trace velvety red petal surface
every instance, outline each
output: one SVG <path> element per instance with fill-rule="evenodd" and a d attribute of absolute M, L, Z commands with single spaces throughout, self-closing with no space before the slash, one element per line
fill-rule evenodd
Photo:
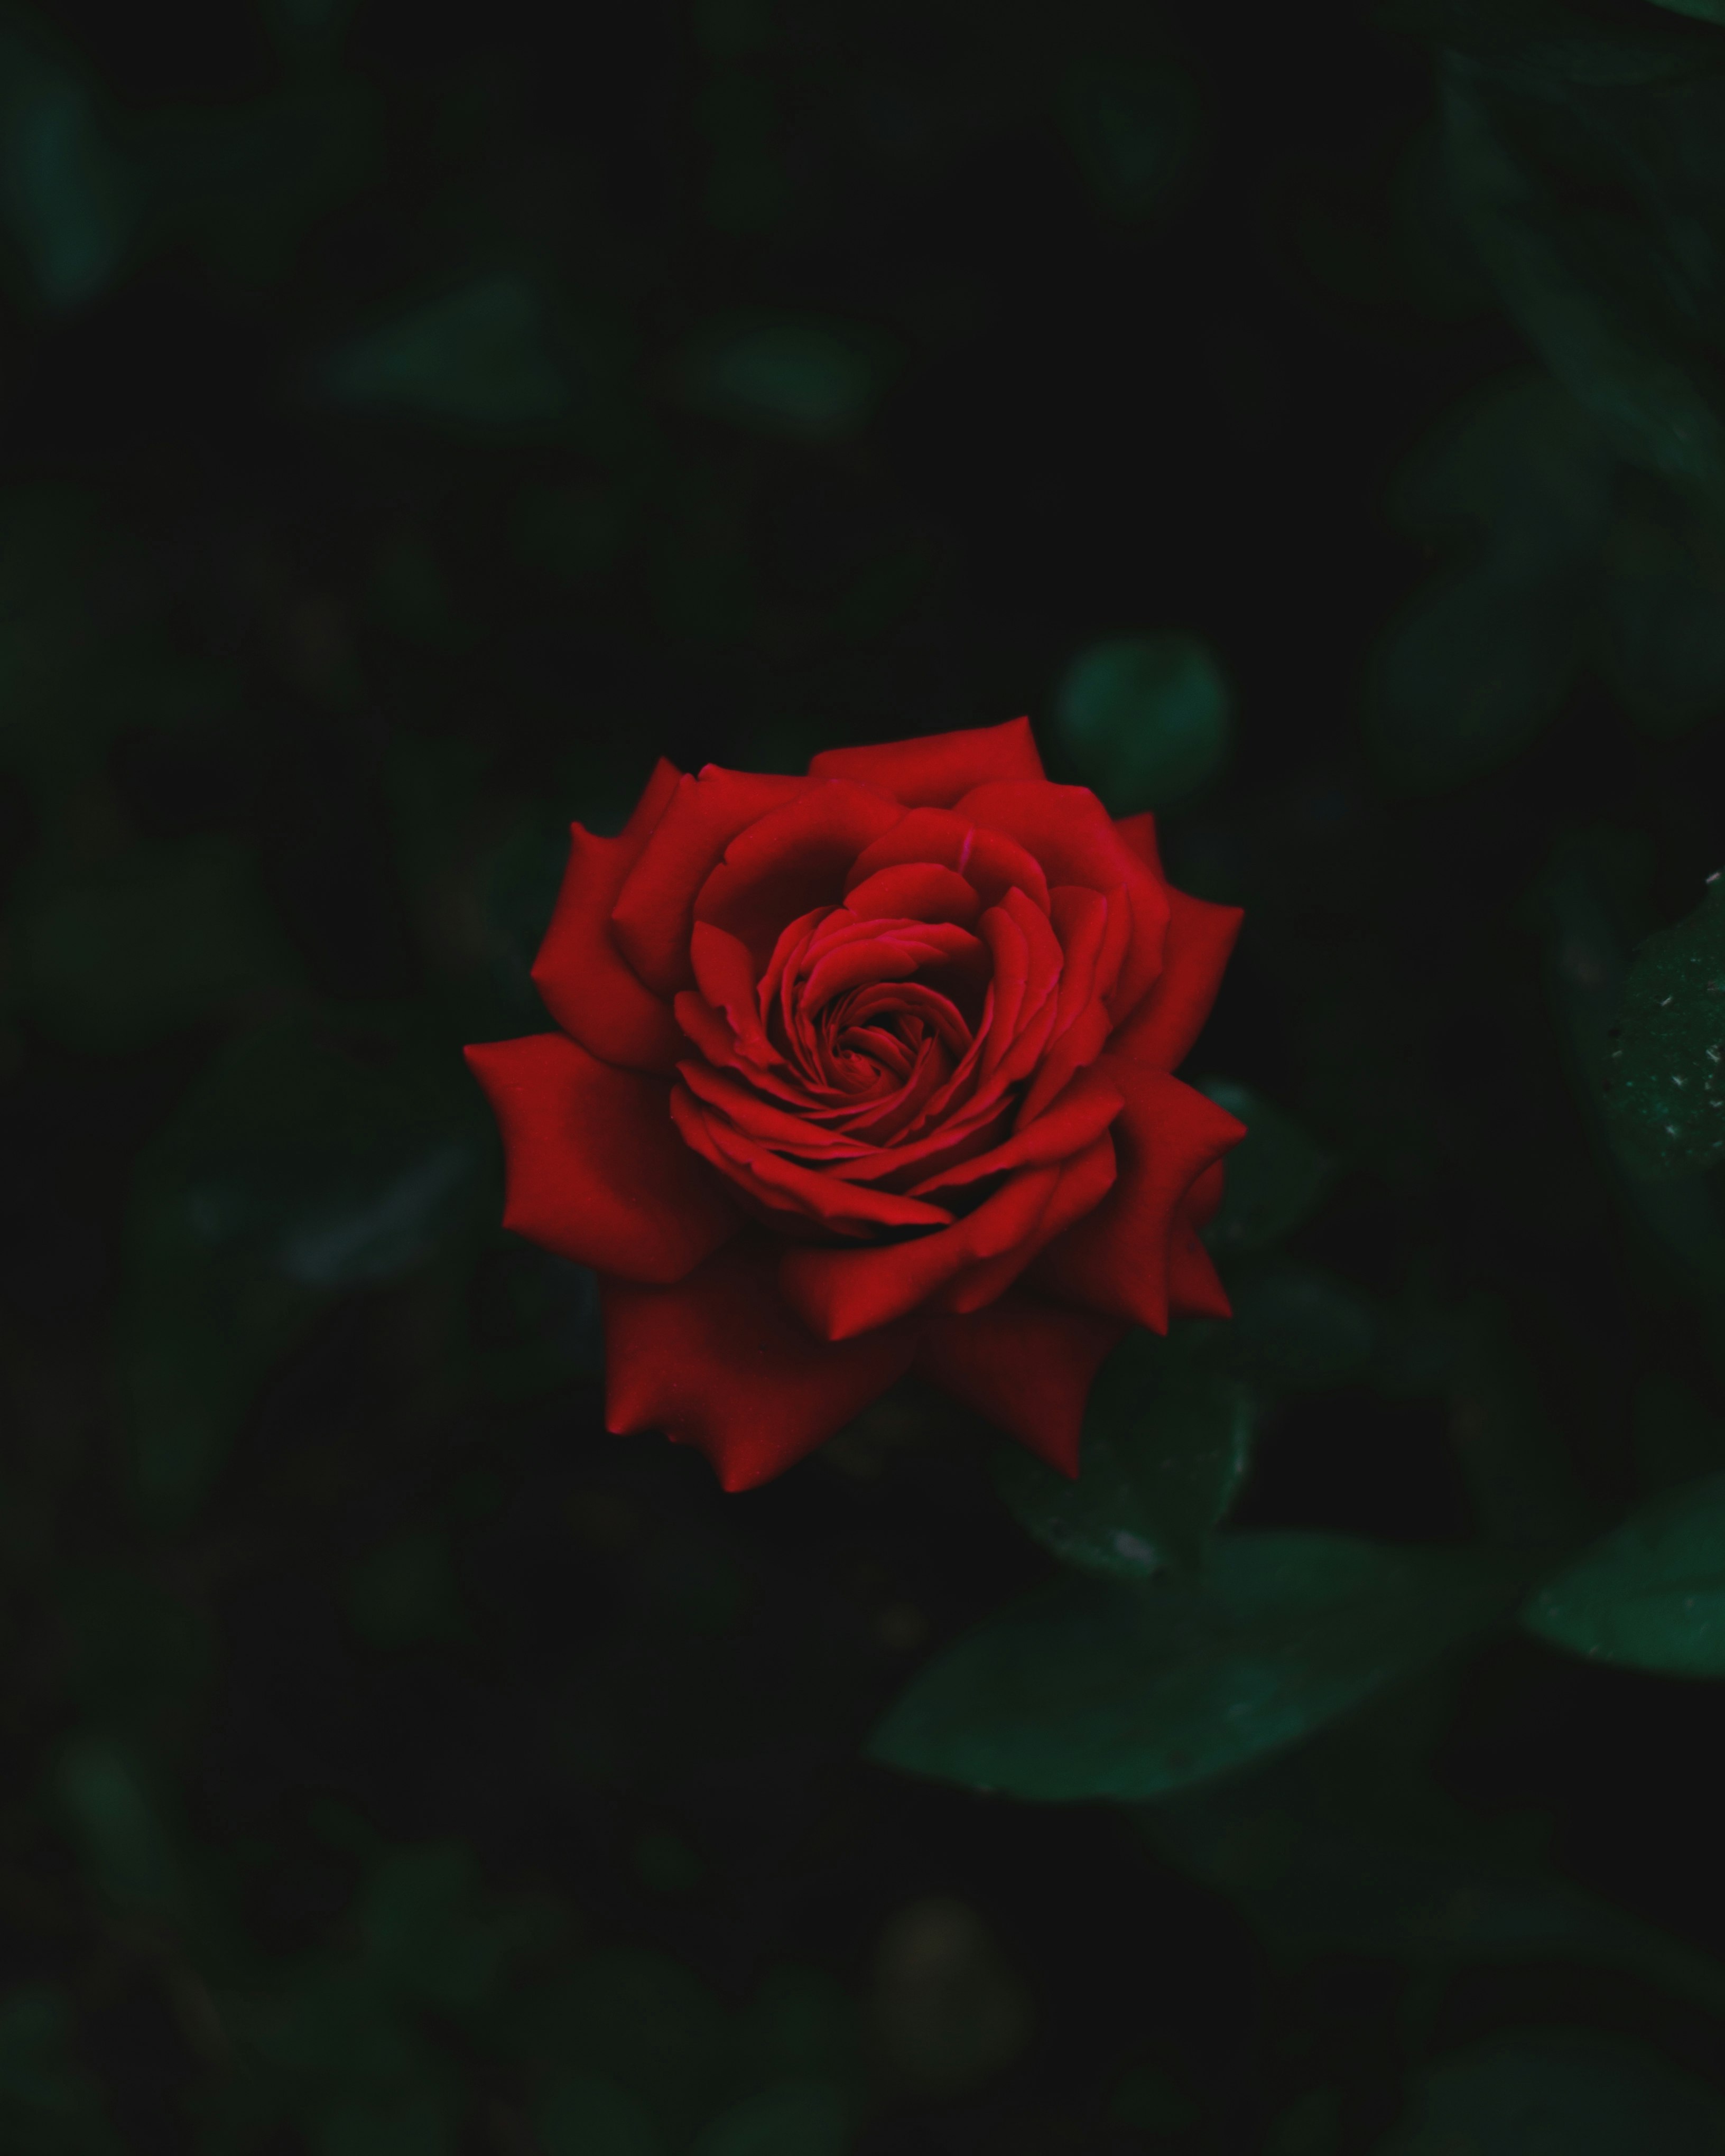
<path fill-rule="evenodd" d="M 803 782 L 809 789 L 798 798 L 760 818 L 732 840 L 696 896 L 692 918 L 719 927 L 746 945 L 759 966 L 765 965 L 785 924 L 819 906 L 837 904 L 843 896 L 847 875 L 860 853 L 904 819 L 902 808 L 882 793 L 850 783 Z"/>
<path fill-rule="evenodd" d="M 662 1430 L 675 1441 L 695 1445 L 708 1456 L 726 1491 L 745 1490 L 775 1476 L 828 1439 L 906 1372 L 916 1350 L 914 1334 L 899 1328 L 836 1344 L 814 1339 L 783 1305 L 774 1281 L 775 1250 L 765 1237 L 736 1240 L 677 1286 L 657 1288 L 606 1279 L 600 1283 L 606 1339 L 608 1427 L 617 1435 Z"/>
<path fill-rule="evenodd" d="M 990 779 L 1043 779 L 1045 772 L 1026 717 L 993 727 L 963 730 L 883 744 L 824 751 L 810 760 L 810 777 L 861 781 L 886 789 L 907 806 L 949 807 L 969 789 Z"/>
<path fill-rule="evenodd" d="M 732 772 L 710 765 L 696 777 L 683 776 L 619 892 L 611 917 L 618 945 L 641 981 L 666 998 L 694 983 L 688 949 L 695 896 L 734 838 L 761 818 L 810 788 L 808 778 Z"/>
<path fill-rule="evenodd" d="M 846 1339 L 925 1309 L 974 1310 L 1004 1291 L 1050 1240 L 1100 1204 L 1116 1173 L 1110 1140 L 1106 1134 L 1072 1161 L 1021 1171 L 953 1225 L 902 1242 L 850 1250 L 798 1246 L 785 1252 L 778 1275 L 786 1299 L 816 1335 L 830 1339 Z"/>
<path fill-rule="evenodd" d="M 1070 1226 L 1086 1218 L 1103 1201 L 1116 1179 L 1117 1163 L 1111 1137 L 1105 1135 L 1081 1152 L 1060 1165 L 1058 1181 L 1034 1230 L 1017 1248 L 968 1267 L 940 1296 L 937 1306 L 953 1312 L 973 1312 L 991 1304 L 1025 1272 L 1041 1250 Z"/>
<path fill-rule="evenodd" d="M 609 917 L 618 895 L 678 786 L 680 774 L 661 757 L 623 833 L 614 839 L 595 836 L 579 824 L 572 825 L 571 853 L 549 927 L 532 968 L 532 978 L 547 1009 L 562 1029 L 599 1058 L 634 1068 L 668 1073 L 683 1049 L 680 1032 L 665 1002 L 645 988 L 626 963 L 614 939 Z"/>
<path fill-rule="evenodd" d="M 1131 1011 L 1161 970 L 1169 910 L 1167 887 L 1121 834 L 1095 795 L 1084 788 L 999 782 L 982 785 L 955 803 L 955 813 L 1012 838 L 1038 860 L 1051 886 L 1068 883 L 1107 893 L 1124 890 L 1132 916 L 1132 932 L 1111 1006 L 1120 1017 Z"/>
<path fill-rule="evenodd" d="M 1168 1303 L 1171 1316 L 1223 1319 L 1232 1317 L 1231 1306 L 1213 1262 L 1191 1221 L 1178 1221 L 1170 1244 L 1168 1274 Z"/>
<path fill-rule="evenodd" d="M 1077 1475 L 1083 1415 L 1092 1382 L 1101 1363 L 1129 1328 L 1119 1321 L 1058 1306 L 1038 1296 L 1014 1291 L 974 1314 L 931 1319 L 923 1328 L 915 1366 L 919 1373 L 983 1415 L 1068 1476 Z"/>
<path fill-rule="evenodd" d="M 1047 878 L 1035 859 L 1012 838 L 982 827 L 950 810 L 918 807 L 860 855 L 848 877 L 847 889 L 855 889 L 886 869 L 904 865 L 933 864 L 947 867 L 970 884 L 984 907 L 999 904 L 1010 890 L 1019 890 L 1045 912 L 1050 904 Z"/>
<path fill-rule="evenodd" d="M 1125 1095 L 1126 1106 L 1111 1129 L 1118 1163 L 1116 1185 L 1098 1207 L 1050 1245 L 1037 1263 L 1034 1277 L 1037 1286 L 1058 1297 L 1164 1332 L 1169 1315 L 1171 1246 L 1189 1194 L 1198 1178 L 1245 1135 L 1244 1126 L 1204 1096 L 1165 1073 L 1110 1054 L 1096 1065 Z"/>
<path fill-rule="evenodd" d="M 1243 919 L 1242 910 L 1201 901 L 1168 886 L 1171 908 L 1163 972 L 1139 1004 L 1115 1032 L 1109 1044 L 1110 1052 L 1166 1070 L 1174 1070 L 1191 1050 L 1211 1009 Z"/>
<path fill-rule="evenodd" d="M 1147 811 L 1115 819 L 1115 829 L 1122 842 L 1142 860 L 1158 881 L 1166 883 L 1167 878 L 1162 865 L 1153 813 Z"/>
<path fill-rule="evenodd" d="M 691 1152 L 670 1119 L 669 1086 L 663 1081 L 603 1062 L 564 1036 L 554 1033 L 467 1048 L 465 1055 L 497 1117 L 506 1152 L 505 1226 L 566 1258 L 636 1281 L 671 1283 L 682 1278 L 736 1232 L 741 1217 L 710 1170 Z"/>

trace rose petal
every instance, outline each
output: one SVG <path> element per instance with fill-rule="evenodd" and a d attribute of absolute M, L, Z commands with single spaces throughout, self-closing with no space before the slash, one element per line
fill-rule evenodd
<path fill-rule="evenodd" d="M 1096 1209 L 1106 1199 L 1116 1179 L 1116 1158 L 1111 1137 L 1104 1134 L 1082 1152 L 1061 1164 L 1057 1183 L 1034 1230 L 1014 1250 L 976 1265 L 960 1275 L 938 1297 L 939 1307 L 955 1312 L 973 1312 L 992 1303 L 1026 1271 L 1041 1250 L 1066 1229 Z"/>
<path fill-rule="evenodd" d="M 1163 972 L 1136 1009 L 1117 1029 L 1110 1043 L 1111 1052 L 1161 1070 L 1172 1070 L 1185 1059 L 1207 1019 L 1243 921 L 1242 910 L 1198 900 L 1170 886 L 1168 892 L 1171 910 Z"/>
<path fill-rule="evenodd" d="M 1052 884 L 1077 884 L 1107 893 L 1123 889 L 1130 900 L 1134 931 L 1110 1005 L 1117 1017 L 1132 1010 L 1160 970 L 1169 911 L 1166 887 L 1122 836 L 1095 795 L 1084 788 L 999 781 L 978 787 L 956 803 L 956 812 L 1012 838 L 1035 856 Z"/>
<path fill-rule="evenodd" d="M 696 896 L 693 918 L 720 927 L 743 942 L 760 966 L 768 963 L 785 922 L 817 906 L 837 904 L 843 896 L 847 875 L 860 853 L 903 819 L 903 809 L 885 793 L 858 784 L 803 781 L 808 791 L 752 822 L 733 838 Z"/>
<path fill-rule="evenodd" d="M 1158 880 L 1165 883 L 1168 880 L 1162 865 L 1153 813 L 1147 811 L 1115 819 L 1115 829 L 1122 840 L 1142 860 Z"/>
<path fill-rule="evenodd" d="M 1089 1069 L 1079 1074 L 1041 1116 L 1027 1127 L 1020 1127 L 1002 1144 L 954 1166 L 946 1168 L 913 1186 L 911 1195 L 925 1196 L 936 1190 L 951 1191 L 993 1175 L 1026 1167 L 1052 1165 L 1071 1158 L 1094 1143 L 1124 1107 L 1124 1097 L 1101 1072 Z"/>
<path fill-rule="evenodd" d="M 780 1262 L 779 1281 L 788 1303 L 818 1337 L 834 1340 L 850 1337 L 901 1318 L 929 1303 L 958 1276 L 979 1262 L 1019 1250 L 1033 1235 L 1060 1178 L 1058 1167 L 1023 1170 L 970 1214 L 944 1229 L 896 1244 L 843 1251 L 804 1245 L 787 1250 Z"/>
<path fill-rule="evenodd" d="M 1178 1220 L 1170 1245 L 1168 1275 L 1168 1302 L 1171 1316 L 1223 1319 L 1232 1317 L 1231 1305 L 1209 1255 L 1190 1220 Z"/>
<path fill-rule="evenodd" d="M 1063 952 L 1057 1001 L 1047 1052 L 1041 1057 L 1018 1113 L 1019 1125 L 1032 1122 L 1068 1083 L 1076 1070 L 1093 1062 L 1109 1039 L 1113 1026 L 1106 1000 L 1113 989 L 1131 932 L 1130 907 L 1081 886 L 1061 886 L 1051 893 L 1050 918 Z"/>
<path fill-rule="evenodd" d="M 890 832 L 860 853 L 847 880 L 847 891 L 854 890 L 880 870 L 901 865 L 932 864 L 947 866 L 972 885 L 983 908 L 1000 903 L 1009 890 L 1019 889 L 1045 912 L 1049 906 L 1048 883 L 1040 864 L 1014 839 L 978 826 L 967 818 L 938 808 L 912 808 Z"/>
<path fill-rule="evenodd" d="M 1061 1306 L 1039 1296 L 1015 1290 L 978 1312 L 925 1321 L 914 1368 L 921 1374 L 999 1426 L 1067 1476 L 1077 1476 L 1083 1413 L 1096 1373 L 1129 1327 L 1117 1320 Z"/>
<path fill-rule="evenodd" d="M 468 1048 L 465 1053 L 498 1119 L 506 1158 L 505 1226 L 564 1257 L 634 1280 L 665 1283 L 680 1280 L 737 1231 L 741 1216 L 706 1167 L 692 1153 L 670 1120 L 669 1086 L 659 1079 L 602 1062 L 563 1034 L 529 1036 Z"/>
<path fill-rule="evenodd" d="M 824 946 L 801 983 L 800 998 L 803 1010 L 811 1014 L 850 990 L 879 983 L 908 981 L 919 973 L 956 968 L 974 978 L 983 977 L 984 946 L 968 931 L 948 923 L 856 921 L 855 936 L 823 937 Z"/>
<path fill-rule="evenodd" d="M 1045 772 L 1026 717 L 992 727 L 963 730 L 881 744 L 824 751 L 810 760 L 809 776 L 861 781 L 885 788 L 907 806 L 949 807 L 968 790 L 990 779 L 1042 780 Z"/>
<path fill-rule="evenodd" d="M 886 1229 L 942 1228 L 952 1219 L 949 1210 L 870 1185 L 854 1183 L 822 1169 L 811 1169 L 784 1157 L 720 1117 L 706 1112 L 691 1093 L 680 1086 L 672 1091 L 671 1114 L 688 1146 L 757 1201 L 778 1214 L 802 1219 L 825 1230 L 857 1235 Z"/>
<path fill-rule="evenodd" d="M 776 1290 L 773 1247 L 765 1236 L 741 1237 L 674 1287 L 643 1286 L 607 1278 L 601 1282 L 607 1359 L 607 1427 L 618 1435 L 662 1428 L 673 1441 L 696 1445 L 710 1458 L 726 1491 L 742 1491 L 769 1480 L 824 1442 L 906 1372 L 916 1349 L 914 1332 L 897 1328 L 838 1345 L 813 1339 L 785 1307 Z"/>
<path fill-rule="evenodd" d="M 616 942 L 637 975 L 650 988 L 666 998 L 694 983 L 689 952 L 695 896 L 735 837 L 762 817 L 809 789 L 807 778 L 732 772 L 709 764 L 696 777 L 684 776 L 618 894 L 611 916 Z"/>
<path fill-rule="evenodd" d="M 1095 1065 L 1123 1092 L 1127 1104 L 1110 1131 L 1118 1159 L 1118 1177 L 1111 1194 L 1093 1212 L 1052 1245 L 1038 1262 L 1034 1276 L 1036 1286 L 1062 1299 L 1165 1332 L 1168 1315 L 1170 1254 L 1176 1222 L 1197 1178 L 1245 1134 L 1244 1127 L 1206 1097 L 1167 1074 L 1116 1055 L 1110 1050 Z"/>
<path fill-rule="evenodd" d="M 609 917 L 622 884 L 640 855 L 680 782 L 675 767 L 661 757 L 624 831 L 615 838 L 599 837 L 572 824 L 570 856 L 551 921 L 531 974 L 548 1012 L 562 1029 L 603 1060 L 639 1069 L 668 1072 L 682 1050 L 677 1029 L 664 1004 L 629 968 L 613 938 Z"/>
<path fill-rule="evenodd" d="M 761 1019 L 754 967 L 745 946 L 722 930 L 697 921 L 691 932 L 691 958 L 701 993 L 711 1010 L 721 1012 L 729 1024 L 737 1050 L 750 1062 L 765 1067 L 783 1064 L 784 1058 L 767 1034 Z M 682 1025 L 683 991 L 675 1002 L 679 1024 Z"/>
<path fill-rule="evenodd" d="M 896 1245 L 844 1251 L 806 1248 L 788 1251 L 781 1263 L 780 1281 L 788 1302 L 822 1337 L 847 1337 L 924 1308 L 968 1311 L 981 1307 L 1009 1288 L 1049 1241 L 1101 1203 L 1114 1178 L 1113 1149 L 1106 1133 L 1078 1156 L 1055 1168 L 1029 1168 L 1011 1178 L 972 1213 L 943 1230 Z"/>
<path fill-rule="evenodd" d="M 847 909 L 860 919 L 911 918 L 929 922 L 950 922 L 966 928 L 974 924 L 982 906 L 974 887 L 954 870 L 931 862 L 907 862 L 883 869 L 849 886 L 843 900 Z"/>

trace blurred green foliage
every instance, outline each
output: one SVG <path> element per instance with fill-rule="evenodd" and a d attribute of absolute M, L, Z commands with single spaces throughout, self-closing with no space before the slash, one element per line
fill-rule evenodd
<path fill-rule="evenodd" d="M 1192 637 L 1166 633 L 1161 636 L 1114 639 L 1088 647 L 1075 659 L 1059 687 L 1055 708 L 1066 745 L 1082 777 L 1117 815 L 1175 804 L 1216 776 L 1227 754 L 1231 736 L 1231 700 L 1227 685 L 1209 649 Z"/>
<path fill-rule="evenodd" d="M 894 2150 L 1436 2156 L 1439 2149 L 1685 2152 L 1717 2145 L 1725 1913 L 1712 1887 L 1721 1710 L 1718 1677 L 1725 1226 L 1708 1118 L 1716 871 L 1725 855 L 1725 14 L 1709 0 L 1394 0 L 1373 15 L 1235 21 L 1195 7 L 701 0 L 614 14 L 305 0 L 138 14 L 47 0 L 0 18 L 0 1640 L 8 1659 L 0 1830 L 0 2146 L 25 2156 L 835 2156 Z M 1170 874 L 1248 921 L 1196 1069 L 1249 1131 L 1205 1235 L 1235 1314 L 1127 1340 L 1096 1383 L 1076 1482 L 907 1387 L 769 1491 L 725 1501 L 696 1457 L 603 1435 L 594 1278 L 499 1232 L 496 1142 L 457 1050 L 545 1023 L 529 975 L 575 819 L 617 830 L 655 757 L 790 769 L 829 745 L 997 721 L 1029 708 L 1053 769 L 1158 821 Z"/>

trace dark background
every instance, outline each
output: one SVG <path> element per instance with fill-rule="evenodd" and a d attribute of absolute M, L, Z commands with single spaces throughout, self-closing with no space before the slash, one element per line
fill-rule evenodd
<path fill-rule="evenodd" d="M 715 2156 L 1168 2151 L 1329 2156 L 1385 2145 L 1436 2062 L 1481 2041 L 1564 2025 L 1717 2077 L 1719 1694 L 1505 1638 L 1266 1770 L 1147 1815 L 994 1800 L 861 1762 L 866 1731 L 929 1650 L 1052 1568 L 994 1496 L 989 1432 L 906 1392 L 766 1491 L 726 1500 L 698 1457 L 603 1435 L 591 1281 L 501 1235 L 495 1144 L 456 1051 L 542 1024 L 526 977 L 572 817 L 614 829 L 655 757 L 793 769 L 819 747 L 1032 715 L 1054 770 L 1081 776 L 1058 719 L 1063 671 L 1096 638 L 1172 629 L 1204 639 L 1235 690 L 1227 772 L 1163 823 L 1175 880 L 1248 909 L 1240 951 L 1193 1069 L 1247 1082 L 1298 1116 L 1336 1164 L 1327 1200 L 1276 1261 L 1248 1342 L 1268 1404 L 1238 1519 L 1420 1541 L 1563 1542 L 1725 1455 L 1705 1223 L 1675 1256 L 1607 1156 L 1584 1082 L 1630 944 L 1692 907 L 1724 855 L 1717 547 L 1630 457 L 1577 506 L 1522 419 L 1471 449 L 1494 398 L 1558 398 L 1481 265 L 1445 183 L 1429 36 L 1349 11 L 757 0 L 598 9 L 298 0 L 120 9 L 70 1 L 0 18 L 0 773 L 4 1774 L 0 1795 L 0 2140 L 8 2149 Z M 1645 532 L 1678 534 L 1694 657 L 1674 689 L 1622 592 Z M 1626 39 L 1724 36 L 1630 0 L 1585 18 Z M 1656 90 L 1614 90 L 1627 140 Z"/>

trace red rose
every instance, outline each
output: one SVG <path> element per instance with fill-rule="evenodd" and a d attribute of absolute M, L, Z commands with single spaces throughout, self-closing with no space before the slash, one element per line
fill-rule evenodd
<path fill-rule="evenodd" d="M 601 1275 L 610 1430 L 659 1430 L 704 1449 L 731 1491 L 768 1480 L 822 1441 L 909 1369 L 919 1370 L 1071 1474 L 1093 1373 L 1132 1322 L 1163 1332 L 1170 1313 L 1227 1316 L 1228 1304 L 1196 1231 L 1220 1199 L 1222 1153 L 1245 1133 L 1235 1118 L 1172 1076 L 1209 1012 L 1240 916 L 1172 890 L 1162 875 L 1149 814 L 1111 820 L 1090 791 L 1050 783 L 1023 721 L 815 756 L 805 778 L 658 766 L 623 833 L 608 839 L 573 826 L 571 860 L 533 977 L 559 1030 L 467 1050 L 501 1123 L 508 1167 L 505 1225 Z"/>

